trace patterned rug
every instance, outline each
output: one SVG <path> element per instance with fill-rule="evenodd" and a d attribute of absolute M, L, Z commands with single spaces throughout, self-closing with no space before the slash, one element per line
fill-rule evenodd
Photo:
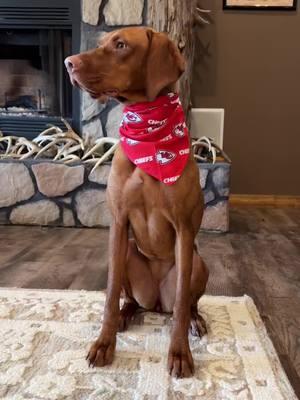
<path fill-rule="evenodd" d="M 246 296 L 238 298 L 204 296 L 200 301 L 199 308 L 208 325 L 208 335 L 201 340 L 190 336 L 190 344 L 195 362 L 196 372 L 193 378 L 177 380 L 169 377 L 166 371 L 166 358 L 169 340 L 170 318 L 166 315 L 151 313 L 141 313 L 137 315 L 128 332 L 118 335 L 116 356 L 112 367 L 89 369 L 85 358 L 90 342 L 97 337 L 105 299 L 105 294 L 99 292 L 31 290 L 17 289 L 0 289 L 0 400 L 58 400 L 62 399 L 75 400 L 165 400 L 169 399 L 242 400 L 292 400 L 296 398 L 284 372 L 252 300 Z"/>

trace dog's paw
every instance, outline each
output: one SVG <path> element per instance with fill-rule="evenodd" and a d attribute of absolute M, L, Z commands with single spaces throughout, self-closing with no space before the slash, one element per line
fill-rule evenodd
<path fill-rule="evenodd" d="M 116 344 L 116 337 L 109 338 L 100 336 L 92 345 L 86 358 L 88 362 L 90 367 L 102 367 L 111 364 L 113 361 Z"/>
<path fill-rule="evenodd" d="M 202 338 L 207 332 L 207 329 L 205 320 L 197 313 L 197 314 L 192 315 L 190 326 L 190 333 L 194 336 Z"/>
<path fill-rule="evenodd" d="M 168 356 L 168 370 L 169 374 L 173 377 L 180 378 L 186 378 L 191 377 L 194 373 L 194 364 L 193 360 L 188 344 L 183 345 L 179 346 L 173 346 L 171 344 Z"/>

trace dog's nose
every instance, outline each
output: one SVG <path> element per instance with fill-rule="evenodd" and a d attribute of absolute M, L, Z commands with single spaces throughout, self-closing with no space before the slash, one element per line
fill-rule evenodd
<path fill-rule="evenodd" d="M 78 70 L 79 70 L 83 63 L 79 56 L 75 55 L 73 56 L 67 57 L 64 62 L 66 67 L 70 72 L 74 72 Z"/>

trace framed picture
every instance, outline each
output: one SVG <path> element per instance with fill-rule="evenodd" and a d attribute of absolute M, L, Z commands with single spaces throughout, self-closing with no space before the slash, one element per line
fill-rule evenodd
<path fill-rule="evenodd" d="M 223 8 L 232 10 L 236 9 L 245 10 L 296 10 L 297 6 L 297 0 L 223 0 Z"/>

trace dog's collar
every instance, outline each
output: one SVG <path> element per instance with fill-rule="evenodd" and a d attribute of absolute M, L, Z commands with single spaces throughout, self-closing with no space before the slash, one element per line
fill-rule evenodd
<path fill-rule="evenodd" d="M 189 158 L 190 148 L 189 135 L 182 106 L 177 93 L 170 93 L 167 95 L 161 96 L 152 102 L 145 102 L 132 104 L 125 107 L 123 114 L 123 119 L 120 128 L 121 143 L 123 150 L 128 158 L 139 168 L 151 176 L 168 185 L 174 184 L 180 177 L 184 169 Z"/>

